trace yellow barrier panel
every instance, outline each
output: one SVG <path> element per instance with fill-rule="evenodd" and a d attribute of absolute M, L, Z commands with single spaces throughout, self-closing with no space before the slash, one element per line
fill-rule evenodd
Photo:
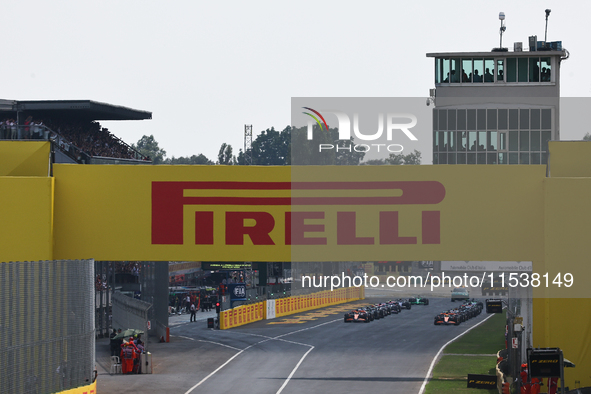
<path fill-rule="evenodd" d="M 327 290 L 311 294 L 294 296 L 278 299 L 276 299 L 276 317 L 280 317 L 320 308 L 349 302 L 362 299 L 364 298 L 364 287 L 351 287 L 349 288 L 341 288 L 333 291 Z M 254 303 L 256 304 L 243 305 L 220 313 L 220 329 L 227 329 L 240 326 L 265 319 L 266 302 Z"/>
<path fill-rule="evenodd" d="M 97 393 L 96 388 L 96 380 L 93 384 L 76 388 L 75 389 L 71 389 L 57 393 L 58 394 L 93 394 Z"/>
<path fill-rule="evenodd" d="M 262 320 L 264 319 L 265 302 L 260 302 L 254 304 L 242 305 L 220 313 L 220 329 L 227 329 Z"/>
<path fill-rule="evenodd" d="M 284 298 L 276 299 L 276 304 L 275 316 L 280 317 L 294 314 L 306 311 L 349 302 L 364 299 L 364 289 L 362 285 L 361 287 L 356 287 L 342 288 L 331 291 L 327 290 L 311 294 L 294 296 Z"/>

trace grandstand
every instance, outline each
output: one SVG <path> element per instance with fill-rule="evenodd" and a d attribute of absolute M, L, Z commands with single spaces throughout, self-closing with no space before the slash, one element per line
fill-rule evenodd
<path fill-rule="evenodd" d="M 52 142 L 52 162 L 57 163 L 101 164 L 144 164 L 151 163 L 151 159 L 134 149 L 107 129 L 101 126 L 99 121 L 112 120 L 144 120 L 153 118 L 151 112 L 139 110 L 88 100 L 42 100 L 30 101 L 0 100 L 0 140 L 25 140 L 29 139 L 40 140 L 48 140 Z"/>

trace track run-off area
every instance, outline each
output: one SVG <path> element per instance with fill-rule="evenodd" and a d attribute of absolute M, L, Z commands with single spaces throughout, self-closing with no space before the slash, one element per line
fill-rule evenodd
<path fill-rule="evenodd" d="M 151 345 L 154 356 L 154 375 L 106 376 L 99 378 L 99 392 L 128 393 L 175 393 L 182 394 L 218 392 L 223 393 L 247 391 L 257 393 L 331 393 L 369 391 L 376 393 L 420 393 L 436 357 L 443 346 L 488 317 L 485 312 L 457 326 L 435 326 L 433 322 L 435 314 L 459 305 L 448 298 L 429 298 L 429 305 L 413 305 L 410 310 L 403 309 L 400 313 L 367 323 L 343 323 L 344 312 L 358 307 L 397 298 L 392 292 L 366 292 L 366 299 L 276 319 L 266 320 L 227 330 L 207 330 L 205 322 L 182 323 L 172 327 L 170 343 Z"/>

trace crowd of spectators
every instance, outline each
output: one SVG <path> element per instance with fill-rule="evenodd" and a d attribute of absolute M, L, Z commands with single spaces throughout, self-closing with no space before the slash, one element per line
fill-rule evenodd
<path fill-rule="evenodd" d="M 30 115 L 20 127 L 14 119 L 5 119 L 0 122 L 0 139 L 48 139 L 49 135 L 49 130 L 45 126 L 42 120 L 34 120 Z"/>
<path fill-rule="evenodd" d="M 0 139 L 50 139 L 54 140 L 59 139 L 58 143 L 63 151 L 70 151 L 70 146 L 74 146 L 76 151 L 81 151 L 90 156 L 142 160 L 150 160 L 140 154 L 97 122 L 85 120 L 61 120 L 49 119 L 45 121 L 28 116 L 21 126 L 12 118 L 0 120 Z"/>
<path fill-rule="evenodd" d="M 113 262 L 115 266 L 115 273 L 118 274 L 120 273 L 131 274 L 138 277 L 141 271 L 141 263 L 139 262 Z"/>
<path fill-rule="evenodd" d="M 77 121 L 61 121 L 57 122 L 50 120 L 47 123 L 49 128 L 68 140 L 75 146 L 91 156 L 95 156 L 128 159 L 140 159 L 138 153 L 120 139 L 111 133 L 107 128 L 103 128 L 98 122 L 81 120 Z"/>
<path fill-rule="evenodd" d="M 104 275 L 97 274 L 96 276 L 95 283 L 95 287 L 96 291 L 105 290 L 109 289 L 108 288 L 108 285 L 106 275 L 102 274 Z"/>

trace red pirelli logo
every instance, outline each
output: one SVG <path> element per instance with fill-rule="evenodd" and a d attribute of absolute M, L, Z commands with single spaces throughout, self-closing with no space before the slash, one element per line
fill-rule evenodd
<path fill-rule="evenodd" d="M 222 181 L 200 182 L 185 182 L 153 181 L 152 186 L 152 245 L 183 245 L 183 207 L 187 205 L 202 206 L 220 205 L 231 206 L 233 210 L 225 212 L 225 245 L 244 245 L 244 235 L 248 235 L 254 245 L 276 245 L 270 234 L 276 225 L 275 218 L 267 211 L 235 211 L 238 206 L 347 206 L 432 205 L 440 203 L 445 197 L 445 188 L 439 181 L 322 182 L 230 182 Z M 417 244 L 417 236 L 399 236 L 398 210 L 379 211 L 379 237 L 357 237 L 356 232 L 356 211 L 338 211 L 336 225 L 337 245 L 374 245 Z M 305 224 L 306 219 L 324 219 L 324 211 L 285 212 L 285 245 L 327 245 L 327 239 L 323 237 L 305 237 L 306 233 L 319 235 L 325 231 L 325 224 Z M 290 197 L 243 197 L 219 196 L 185 197 L 185 190 L 217 190 L 222 192 L 226 190 L 309 191 L 335 191 L 341 195 L 328 197 L 314 196 Z M 195 216 L 195 245 L 214 245 L 214 211 L 196 211 Z M 422 211 L 421 244 L 440 244 L 440 210 Z M 397 190 L 396 196 L 347 196 L 342 194 L 362 190 Z M 245 219 L 254 219 L 255 225 L 245 226 Z"/>

